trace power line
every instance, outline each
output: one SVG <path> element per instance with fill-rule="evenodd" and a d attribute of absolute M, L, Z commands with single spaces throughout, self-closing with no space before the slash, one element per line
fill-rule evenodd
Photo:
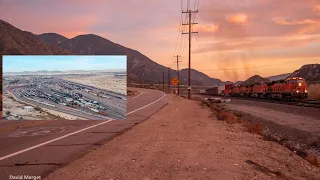
<path fill-rule="evenodd" d="M 175 47 L 175 50 L 173 55 L 176 54 L 178 46 L 178 42 L 179 44 L 181 40 L 181 36 L 182 36 L 180 32 L 182 31 L 182 26 L 183 18 L 181 13 L 180 16 L 180 21 L 179 26 L 178 35 Z M 183 0 L 181 0 L 181 12 L 183 8 Z"/>
<path fill-rule="evenodd" d="M 188 7 L 187 11 L 182 11 L 182 13 L 188 14 L 189 18 L 189 19 L 188 23 L 182 24 L 183 25 L 188 25 L 189 29 L 188 27 L 188 33 L 181 33 L 184 34 L 188 34 L 189 38 L 189 55 L 188 72 L 188 99 L 190 99 L 191 95 L 191 34 L 196 33 L 198 32 L 193 32 L 192 29 L 192 25 L 196 24 L 198 23 L 191 22 L 192 20 L 192 14 L 199 12 L 197 11 L 199 10 L 194 11 L 190 10 L 188 5 Z M 188 0 L 188 4 L 189 4 L 189 0 Z"/>
<path fill-rule="evenodd" d="M 163 70 L 163 78 L 162 76 L 163 84 L 163 91 L 165 91 L 164 78 L 165 77 L 164 74 L 165 72 Z"/>
<path fill-rule="evenodd" d="M 176 62 L 177 66 L 177 74 L 179 83 L 178 84 L 177 94 L 179 95 L 180 94 L 179 91 L 180 87 L 179 89 L 180 84 L 179 86 L 180 82 L 179 71 L 179 62 L 183 62 L 181 61 L 179 61 L 179 57 L 182 57 L 178 55 L 175 55 L 177 56 L 173 56 L 177 58 L 175 62 Z"/>
<path fill-rule="evenodd" d="M 200 50 L 204 52 L 205 60 L 206 62 L 210 62 L 209 61 L 207 53 L 208 52 L 206 48 L 200 45 L 199 40 L 199 35 L 197 34 L 194 36 L 197 42 L 198 46 L 200 49 Z M 213 62 L 211 61 L 210 61 L 211 63 Z"/>

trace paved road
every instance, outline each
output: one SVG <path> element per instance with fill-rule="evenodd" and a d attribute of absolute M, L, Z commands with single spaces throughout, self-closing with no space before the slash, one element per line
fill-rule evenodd
<path fill-rule="evenodd" d="M 8 121 L 4 120 L 0 121 L 0 179 L 9 179 L 9 175 L 40 175 L 43 177 L 49 173 L 62 166 L 81 157 L 88 152 L 99 147 L 106 142 L 129 129 L 138 123 L 142 122 L 156 112 L 162 107 L 167 104 L 167 97 L 162 92 L 151 90 L 139 89 L 143 93 L 133 98 L 128 98 L 128 120 L 100 121 L 92 121 L 86 120 L 80 121 Z"/>

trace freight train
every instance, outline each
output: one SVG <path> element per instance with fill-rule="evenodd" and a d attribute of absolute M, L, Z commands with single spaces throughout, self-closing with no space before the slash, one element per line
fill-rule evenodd
<path fill-rule="evenodd" d="M 245 86 L 240 84 L 240 85 L 229 84 L 221 86 L 209 88 L 210 89 L 200 90 L 201 94 L 213 95 L 232 96 L 249 97 L 262 98 L 271 99 L 275 98 L 282 99 L 295 99 L 293 98 L 303 99 L 308 97 L 308 89 L 307 91 L 308 86 L 304 78 L 298 77 L 288 78 L 284 80 L 273 81 L 267 82 L 262 82 L 249 85 Z"/>

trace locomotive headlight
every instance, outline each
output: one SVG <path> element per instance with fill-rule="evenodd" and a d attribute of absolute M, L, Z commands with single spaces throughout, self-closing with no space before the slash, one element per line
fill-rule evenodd
<path fill-rule="evenodd" d="M 309 91 L 305 90 L 305 94 L 306 93 Z"/>
<path fill-rule="evenodd" d="M 299 90 L 295 91 L 298 93 L 299 93 Z"/>
<path fill-rule="evenodd" d="M 298 85 L 301 86 L 303 84 L 299 83 Z"/>

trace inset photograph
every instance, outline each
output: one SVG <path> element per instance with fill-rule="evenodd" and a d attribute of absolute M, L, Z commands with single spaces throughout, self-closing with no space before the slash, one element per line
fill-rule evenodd
<path fill-rule="evenodd" d="M 127 56 L 72 56 L 68 55 L 62 56 L 49 55 L 45 56 L 5 55 L 3 58 L 3 79 L 2 83 L 3 91 L 3 100 L 2 119 L 9 120 L 125 120 L 127 112 Z"/>

